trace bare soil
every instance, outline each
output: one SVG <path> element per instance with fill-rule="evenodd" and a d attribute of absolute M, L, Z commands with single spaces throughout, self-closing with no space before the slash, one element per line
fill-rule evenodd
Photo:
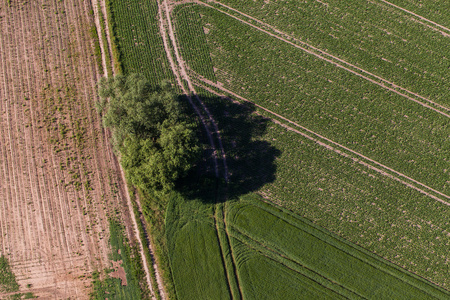
<path fill-rule="evenodd" d="M 67 1 L 37 1 L 0 3 L 0 125 L 0 245 L 0 253 L 7 256 L 20 286 L 20 292 L 32 292 L 41 298 L 68 299 L 89 299 L 92 272 L 112 266 L 108 256 L 109 216 L 117 215 L 130 224 L 121 175 L 118 165 L 94 107 L 96 96 L 96 83 L 99 78 L 91 33 L 94 23 L 91 2 L 80 0 Z"/>

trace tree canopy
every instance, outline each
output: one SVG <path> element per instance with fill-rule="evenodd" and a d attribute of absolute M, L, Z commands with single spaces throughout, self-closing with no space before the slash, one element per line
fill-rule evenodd
<path fill-rule="evenodd" d="M 188 121 L 182 111 L 181 107 L 169 82 L 163 82 L 154 89 L 143 75 L 132 74 L 128 76 L 120 75 L 109 78 L 102 78 L 99 83 L 99 92 L 100 100 L 97 104 L 97 108 L 102 116 L 104 126 L 111 129 L 115 149 L 120 151 L 121 157 L 121 163 L 132 183 L 143 189 L 170 190 L 173 186 L 175 180 L 186 173 L 197 159 L 200 151 L 198 147 L 193 124 Z"/>

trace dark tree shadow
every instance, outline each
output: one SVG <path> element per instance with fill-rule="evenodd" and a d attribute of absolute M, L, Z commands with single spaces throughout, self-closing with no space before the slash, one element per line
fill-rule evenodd
<path fill-rule="evenodd" d="M 191 118 L 196 118 L 199 129 L 198 133 L 203 149 L 202 158 L 186 177 L 180 180 L 177 184 L 178 190 L 188 198 L 195 198 L 207 203 L 218 202 L 239 197 L 241 195 L 258 190 L 265 184 L 275 181 L 276 171 L 275 159 L 282 153 L 263 138 L 270 121 L 262 116 L 255 113 L 255 107 L 249 103 L 243 104 L 235 102 L 228 98 L 199 96 L 208 109 L 218 126 L 223 147 L 225 152 L 229 178 L 228 185 L 224 179 L 224 166 L 222 156 L 218 152 L 219 180 L 215 177 L 214 156 L 204 127 L 184 97 L 180 98 Z M 213 135 L 213 139 L 217 149 L 220 150 L 217 135 Z M 194 100 L 196 105 L 200 108 L 199 103 Z"/>

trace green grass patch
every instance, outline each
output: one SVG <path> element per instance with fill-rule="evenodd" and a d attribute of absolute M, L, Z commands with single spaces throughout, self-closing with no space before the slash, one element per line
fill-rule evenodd
<path fill-rule="evenodd" d="M 19 286 L 17 282 L 14 274 L 12 271 L 7 258 L 1 254 L 0 259 L 0 292 L 14 292 L 19 290 Z"/>
<path fill-rule="evenodd" d="M 110 220 L 110 243 L 112 251 L 111 254 L 111 260 L 117 262 L 124 270 L 126 274 L 126 285 L 118 278 L 114 278 L 109 275 L 116 270 L 112 269 L 107 269 L 102 272 L 104 273 L 96 272 L 93 275 L 93 292 L 90 299 L 104 299 L 108 298 L 117 299 L 150 299 L 149 290 L 146 282 L 145 273 L 143 269 L 139 252 L 138 245 L 130 246 L 129 242 L 125 234 L 123 225 L 112 217 Z"/>
<path fill-rule="evenodd" d="M 167 214 L 166 222 L 167 234 L 170 262 L 176 290 L 177 299 L 230 299 L 231 295 L 228 286 L 227 279 L 218 238 L 214 222 L 213 209 L 213 205 L 204 203 L 198 200 L 187 200 L 180 196 L 174 196 L 169 204 Z"/>

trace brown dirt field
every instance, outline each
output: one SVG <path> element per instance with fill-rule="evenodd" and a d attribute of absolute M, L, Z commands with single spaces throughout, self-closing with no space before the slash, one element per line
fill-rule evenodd
<path fill-rule="evenodd" d="M 0 213 L 0 253 L 8 257 L 22 292 L 31 291 L 40 298 L 67 299 L 87 299 L 91 290 L 91 272 L 111 266 L 108 256 L 108 216 L 123 211 L 127 212 L 123 183 L 117 163 L 94 107 L 96 96 L 96 83 L 99 77 L 90 29 L 95 25 L 90 2 L 81 0 L 65 1 L 48 1 L 0 2 Z M 120 216 L 130 225 L 130 216 L 124 213 Z"/>

